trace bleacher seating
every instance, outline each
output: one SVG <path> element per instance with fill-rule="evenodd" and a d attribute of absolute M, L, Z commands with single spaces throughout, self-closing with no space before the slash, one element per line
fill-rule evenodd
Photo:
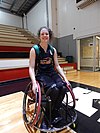
<path fill-rule="evenodd" d="M 11 26 L 0 24 L 0 46 L 8 46 L 23 47 L 32 47 L 35 42 L 35 44 L 38 43 L 39 40 L 29 31 L 18 27 Z M 65 58 L 58 56 L 58 60 L 60 65 L 65 73 L 73 72 L 77 71 L 76 70 L 72 64 L 68 65 L 68 63 Z M 26 67 L 28 67 L 28 63 L 26 64 L 25 63 L 25 61 L 23 65 L 21 67 L 19 64 L 18 65 L 16 64 L 15 68 L 18 67 L 18 68 L 22 67 L 24 64 L 25 66 Z M 19 60 L 21 60 L 20 58 Z M 28 60 L 27 58 L 26 60 Z"/>
<path fill-rule="evenodd" d="M 65 74 L 75 72 L 77 71 L 76 67 L 76 63 L 68 63 L 68 61 L 66 61 L 66 58 L 58 56 L 58 61 Z"/>
<path fill-rule="evenodd" d="M 30 47 L 34 44 L 32 43 L 37 43 L 38 41 L 38 39 L 33 35 L 28 32 L 30 31 L 27 31 L 24 29 L 12 26 L 4 25 L 0 24 L 0 46 L 19 46 L 26 47 Z"/>

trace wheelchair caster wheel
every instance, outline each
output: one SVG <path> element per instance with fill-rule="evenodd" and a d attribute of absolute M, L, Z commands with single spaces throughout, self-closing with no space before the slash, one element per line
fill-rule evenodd
<path fill-rule="evenodd" d="M 73 128 L 75 129 L 76 128 L 76 124 L 74 122 L 73 124 Z"/>

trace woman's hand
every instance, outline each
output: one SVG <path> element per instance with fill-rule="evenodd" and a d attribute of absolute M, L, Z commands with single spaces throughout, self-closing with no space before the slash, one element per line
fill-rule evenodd
<path fill-rule="evenodd" d="M 37 83 L 35 81 L 32 85 L 32 89 L 34 94 L 36 94 L 37 87 Z"/>
<path fill-rule="evenodd" d="M 70 87 L 72 88 L 72 87 L 69 81 L 67 80 L 64 81 L 68 84 L 66 85 Z"/>

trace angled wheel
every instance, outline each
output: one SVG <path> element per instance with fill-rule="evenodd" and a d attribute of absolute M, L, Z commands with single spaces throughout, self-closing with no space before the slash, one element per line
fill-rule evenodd
<path fill-rule="evenodd" d="M 39 84 L 37 81 L 38 89 L 35 95 L 33 92 L 32 89 L 32 83 L 29 83 L 27 87 L 26 88 L 24 95 L 23 102 L 23 119 L 25 123 L 31 126 L 34 126 L 38 120 L 39 119 L 39 115 L 41 111 L 41 106 L 40 108 L 41 102 L 41 93 Z"/>
<path fill-rule="evenodd" d="M 76 104 L 75 96 L 73 92 L 73 90 L 71 86 L 67 85 L 67 84 L 66 82 L 66 86 L 68 90 L 66 94 L 67 100 L 68 101 L 66 101 L 69 106 L 73 109 L 75 108 Z"/>
<path fill-rule="evenodd" d="M 76 102 L 72 87 L 67 85 L 66 83 L 66 86 L 68 90 L 65 94 L 65 97 L 62 103 L 62 111 L 60 111 L 64 113 L 62 114 L 65 118 L 66 119 L 65 122 L 66 120 L 66 125 L 69 126 L 73 127 L 71 126 L 73 126 L 74 129 L 75 125 L 75 124 L 77 120 L 77 114 L 75 110 Z"/>

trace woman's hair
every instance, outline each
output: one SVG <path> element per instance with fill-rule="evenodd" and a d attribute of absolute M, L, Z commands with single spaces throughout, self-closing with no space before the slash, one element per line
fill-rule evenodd
<path fill-rule="evenodd" d="M 51 29 L 47 28 L 49 27 L 43 26 L 45 27 L 41 27 L 38 31 L 37 35 L 39 36 L 37 37 L 40 37 L 40 33 L 43 28 L 47 29 L 48 33 L 49 31 L 49 35 L 50 41 L 53 37 L 53 31 L 52 33 Z"/>

